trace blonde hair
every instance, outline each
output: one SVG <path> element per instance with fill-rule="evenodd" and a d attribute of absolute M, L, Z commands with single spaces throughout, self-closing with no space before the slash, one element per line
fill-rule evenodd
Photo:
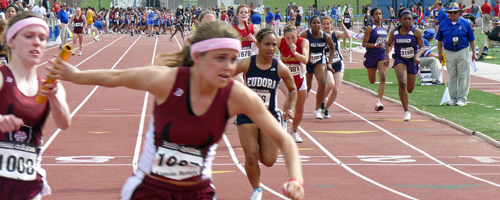
<path fill-rule="evenodd" d="M 297 33 L 297 29 L 296 26 L 289 24 L 290 25 L 286 25 L 283 30 L 283 31 L 285 34 L 289 32 L 292 32 Z"/>
<path fill-rule="evenodd" d="M 333 23 L 333 19 L 332 18 L 328 16 L 325 16 L 321 18 L 321 22 L 325 21 L 323 20 L 328 20 L 332 25 Z"/>
<path fill-rule="evenodd" d="M 191 45 L 208 39 L 217 38 L 229 38 L 240 39 L 239 33 L 233 28 L 229 25 L 224 22 L 220 21 L 210 21 L 202 24 L 198 27 L 195 33 L 191 39 L 189 43 L 185 43 L 185 46 L 180 51 L 172 53 L 158 55 L 157 58 L 162 59 L 161 65 L 172 67 L 183 66 L 191 66 L 194 64 L 192 59 L 190 55 L 190 49 Z M 200 55 L 204 55 L 203 53 Z"/>

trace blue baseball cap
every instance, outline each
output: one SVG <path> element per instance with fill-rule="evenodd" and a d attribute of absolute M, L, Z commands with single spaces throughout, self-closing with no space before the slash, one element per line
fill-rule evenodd
<path fill-rule="evenodd" d="M 435 31 L 433 29 L 429 29 L 424 32 L 424 36 L 423 37 L 427 39 L 430 39 L 435 37 Z"/>
<path fill-rule="evenodd" d="M 266 9 L 270 9 L 270 6 L 267 6 Z"/>

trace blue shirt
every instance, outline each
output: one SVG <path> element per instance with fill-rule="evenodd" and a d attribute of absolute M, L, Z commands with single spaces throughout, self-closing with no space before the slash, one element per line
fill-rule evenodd
<path fill-rule="evenodd" d="M 272 12 L 270 11 L 268 11 L 266 18 L 266 23 L 269 23 L 273 21 L 274 16 Z"/>
<path fill-rule="evenodd" d="M 261 16 L 257 13 L 255 13 L 251 16 L 251 20 L 252 24 L 259 25 L 260 25 L 262 20 Z"/>
<path fill-rule="evenodd" d="M 102 30 L 103 26 L 103 24 L 99 21 L 94 22 L 93 24 L 98 30 Z"/>
<path fill-rule="evenodd" d="M 61 21 L 61 23 L 66 24 L 69 22 L 68 16 L 66 12 L 66 10 L 65 12 L 62 8 L 58 13 L 57 15 L 57 19 Z"/>
<path fill-rule="evenodd" d="M 474 33 L 471 26 L 469 22 L 459 16 L 457 23 L 454 26 L 449 18 L 441 22 L 436 38 L 436 40 L 443 42 L 443 45 L 446 50 L 460 50 L 469 46 L 469 42 L 474 41 L 475 39 Z M 459 41 L 459 45 L 454 46 L 452 40 L 454 37 L 458 37 Z"/>
<path fill-rule="evenodd" d="M 276 19 L 274 20 L 279 20 L 281 22 L 282 21 L 282 17 L 281 17 L 280 13 L 276 13 L 274 17 Z"/>
<path fill-rule="evenodd" d="M 444 8 L 440 9 L 442 10 L 439 10 L 437 19 L 439 22 L 439 24 L 445 20 L 448 19 L 448 14 L 446 13 Z"/>
<path fill-rule="evenodd" d="M 424 57 L 432 52 L 430 50 L 430 45 L 427 39 L 425 38 L 423 38 L 423 39 L 425 46 L 425 50 L 421 57 Z"/>

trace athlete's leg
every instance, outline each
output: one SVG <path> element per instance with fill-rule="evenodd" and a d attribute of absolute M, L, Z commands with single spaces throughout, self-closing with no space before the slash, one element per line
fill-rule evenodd
<path fill-rule="evenodd" d="M 318 86 L 316 97 L 316 103 L 315 110 L 319 109 L 325 98 L 326 78 L 326 68 L 325 64 L 316 64 L 315 68 L 314 69 L 314 74 L 317 80 Z"/>
<path fill-rule="evenodd" d="M 399 95 L 401 102 L 403 106 L 404 111 L 408 111 L 408 87 L 407 82 L 407 68 L 406 64 L 402 63 L 398 63 L 394 68 L 398 82 L 399 87 L 398 90 Z"/>
<path fill-rule="evenodd" d="M 341 86 L 344 74 L 343 72 L 337 72 L 331 76 L 335 80 L 333 80 L 334 82 L 333 89 L 329 97 L 326 105 L 326 109 L 328 109 L 333 103 L 336 99 Z"/>
<path fill-rule="evenodd" d="M 252 124 L 247 124 L 237 125 L 238 134 L 240 139 L 240 144 L 243 149 L 245 157 L 245 170 L 249 181 L 253 188 L 260 188 L 260 168 L 258 163 L 260 154 L 259 145 L 258 140 L 259 142 L 259 129 L 255 124 L 251 123 Z"/>

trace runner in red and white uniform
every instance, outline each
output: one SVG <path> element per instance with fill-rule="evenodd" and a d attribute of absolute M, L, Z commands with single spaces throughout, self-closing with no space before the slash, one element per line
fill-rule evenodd
<path fill-rule="evenodd" d="M 0 66 L 0 147 L 0 200 L 27 199 L 41 199 L 43 195 L 51 194 L 50 188 L 45 179 L 46 173 L 41 167 L 41 155 L 40 148 L 43 144 L 42 137 L 43 127 L 50 112 L 57 126 L 62 129 L 68 128 L 70 124 L 70 111 L 66 101 L 66 94 L 62 85 L 58 81 L 48 85 L 37 74 L 37 65 L 42 59 L 46 47 L 49 29 L 46 23 L 35 12 L 25 11 L 13 17 L 10 22 L 10 26 L 6 31 L 6 41 L 9 45 L 11 59 L 7 66 Z M 48 99 L 41 104 L 35 101 L 38 92 Z M 38 89 L 43 85 L 49 89 Z"/>
<path fill-rule="evenodd" d="M 256 39 L 254 36 L 255 33 L 259 32 L 259 30 L 258 26 L 250 24 L 249 21 L 249 7 L 246 5 L 242 4 L 237 7 L 236 11 L 236 15 L 238 19 L 238 25 L 233 26 L 238 32 L 240 34 L 240 38 L 242 45 L 242 49 L 239 54 L 238 59 L 239 60 L 249 57 L 258 53 L 256 48 L 254 47 L 252 50 L 252 44 L 255 45 Z M 246 22 L 247 26 L 244 26 Z"/>
<path fill-rule="evenodd" d="M 277 44 L 279 48 L 281 61 L 288 67 L 292 74 L 294 78 L 297 90 L 297 99 L 295 109 L 295 115 L 293 119 L 292 126 L 290 129 L 290 132 L 292 136 L 297 143 L 302 143 L 302 139 L 297 131 L 299 125 L 303 117 L 304 107 L 307 96 L 307 86 L 305 74 L 306 74 L 306 65 L 308 61 L 309 55 L 309 41 L 306 39 L 298 36 L 296 27 L 292 25 L 286 25 L 283 30 L 285 36 L 279 39 Z M 288 110 L 288 101 L 285 101 L 283 110 Z M 287 92 L 285 92 L 284 88 L 280 86 L 280 88 L 287 97 Z"/>
<path fill-rule="evenodd" d="M 284 156 L 290 178 L 284 185 L 285 196 L 294 199 L 302 199 L 304 195 L 301 165 L 297 145 L 265 107 L 260 98 L 249 88 L 231 78 L 235 71 L 237 54 L 241 48 L 238 33 L 224 22 L 214 21 L 202 24 L 195 33 L 190 45 L 177 52 L 162 56 L 169 58 L 164 64 L 171 67 L 159 66 L 138 67 L 121 70 L 92 70 L 82 71 L 61 60 L 62 65 L 52 62 L 57 69 L 49 69 L 50 73 L 49 77 L 72 81 L 78 84 L 97 85 L 108 87 L 122 86 L 151 93 L 155 98 L 155 109 L 139 163 L 139 167 L 135 174 L 126 181 L 121 194 L 121 199 L 215 199 L 215 192 L 208 170 L 211 166 L 206 162 L 213 158 L 207 154 L 209 147 L 220 140 L 229 118 L 239 114 L 245 114 L 252 119 L 281 150 Z M 183 55 L 183 59 L 175 59 Z"/>

